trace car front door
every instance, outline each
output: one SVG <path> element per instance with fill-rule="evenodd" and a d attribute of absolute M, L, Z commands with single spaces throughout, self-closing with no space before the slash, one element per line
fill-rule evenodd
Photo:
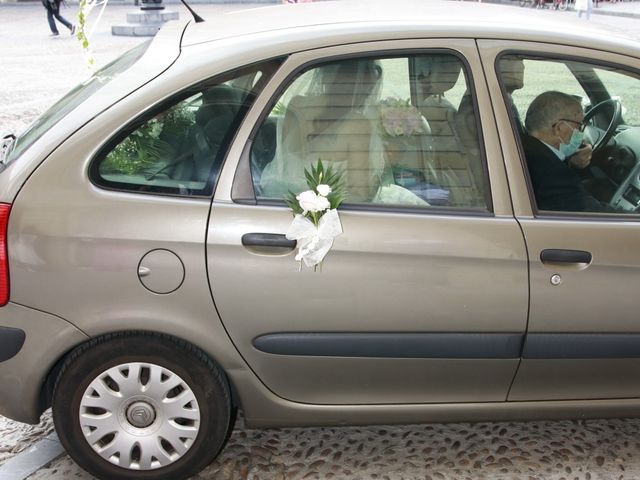
<path fill-rule="evenodd" d="M 640 145 L 637 139 L 640 124 L 638 60 L 607 52 L 527 43 L 485 41 L 479 43 L 485 65 L 498 65 L 498 75 L 504 87 L 508 87 L 508 72 L 500 69 L 501 61 L 495 58 L 518 59 L 524 63 L 524 80 L 509 96 L 501 93 L 492 68 L 488 82 L 495 80 L 491 94 L 495 98 L 499 129 L 503 142 L 516 216 L 523 230 L 529 251 L 531 295 L 530 315 L 522 362 L 508 400 L 589 399 L 640 397 L 640 386 L 636 380 L 640 369 L 640 325 L 638 321 L 637 295 L 640 275 L 640 222 L 634 210 L 639 205 L 638 184 Z M 580 168 L 567 158 L 567 169 L 578 173 L 583 179 L 584 191 L 608 210 L 607 204 L 617 208 L 616 212 L 579 211 L 561 207 L 563 198 L 552 211 L 536 207 L 537 192 L 530 182 L 528 164 L 533 161 L 514 139 L 518 117 L 529 119 L 528 107 L 537 96 L 548 90 L 556 90 L 580 99 L 586 110 L 606 98 L 618 98 L 622 103 L 622 119 L 609 146 L 594 154 L 588 167 Z M 603 129 L 610 120 L 605 111 L 596 121 Z"/>
<path fill-rule="evenodd" d="M 519 361 L 528 303 L 526 251 L 520 229 L 512 214 L 494 120 L 474 41 L 445 39 L 351 45 L 292 55 L 266 87 L 240 129 L 223 170 L 212 205 L 207 241 L 207 260 L 213 297 L 223 322 L 236 347 L 261 381 L 276 394 L 291 401 L 321 404 L 357 404 L 504 401 Z M 343 231 L 318 269 L 308 268 L 295 261 L 292 246 L 283 238 L 294 216 L 282 200 L 288 189 L 298 193 L 305 188 L 302 170 L 319 159 L 343 172 L 349 196 L 339 211 Z M 460 106 L 475 131 L 467 138 L 455 125 Z M 391 131 L 384 123 L 382 113 L 394 111 L 401 120 Z"/>

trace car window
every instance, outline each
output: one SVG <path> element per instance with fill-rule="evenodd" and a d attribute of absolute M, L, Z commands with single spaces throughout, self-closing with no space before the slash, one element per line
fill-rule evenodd
<path fill-rule="evenodd" d="M 210 81 L 184 92 L 151 113 L 137 120 L 127 128 L 98 155 L 91 167 L 91 177 L 96 184 L 109 188 L 139 192 L 162 193 L 191 196 L 210 195 L 221 163 L 235 131 L 258 92 L 265 83 L 265 74 L 275 68 L 273 63 L 261 67 L 251 68 L 228 76 L 222 81 Z"/>
<path fill-rule="evenodd" d="M 475 109 L 463 63 L 457 56 L 439 52 L 430 54 L 387 57 L 352 58 L 320 64 L 299 72 L 280 95 L 258 130 L 250 152 L 253 183 L 258 200 L 280 200 L 289 192 L 298 193 L 306 189 L 304 169 L 319 159 L 343 172 L 348 196 L 345 203 L 362 205 L 425 208 L 490 209 L 486 194 L 488 190 L 478 138 Z"/>
<path fill-rule="evenodd" d="M 518 113 L 519 118 L 524 119 L 528 107 L 535 97 L 553 87 L 553 89 L 573 95 L 577 95 L 582 99 L 588 98 L 583 88 L 564 62 L 560 62 L 544 59 L 533 59 L 525 58 L 517 61 L 511 57 L 505 57 L 502 63 L 502 71 L 505 87 L 512 98 L 513 106 Z M 523 80 L 518 80 L 517 63 L 522 62 L 524 70 L 524 76 Z M 521 82 L 523 87 L 517 88 Z M 511 65 L 508 60 L 512 59 Z"/>
<path fill-rule="evenodd" d="M 639 133 L 640 76 L 621 67 L 597 64 L 590 60 L 541 57 L 510 54 L 500 57 L 497 63 L 497 70 L 516 131 L 518 131 L 533 195 L 538 210 L 556 213 L 571 213 L 582 212 L 616 214 L 635 213 L 640 203 L 640 184 L 639 175 L 640 143 L 636 139 Z"/>
<path fill-rule="evenodd" d="M 627 72 L 616 71 L 605 69 L 597 69 L 598 74 L 606 91 L 613 92 L 612 96 L 620 100 L 623 107 L 622 115 L 625 124 L 631 126 L 640 126 L 640 82 L 637 75 L 633 75 Z"/>

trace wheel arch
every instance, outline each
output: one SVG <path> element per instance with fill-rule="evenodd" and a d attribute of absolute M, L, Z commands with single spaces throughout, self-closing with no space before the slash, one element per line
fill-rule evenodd
<path fill-rule="evenodd" d="M 47 373 L 41 387 L 38 402 L 38 406 L 40 414 L 52 405 L 53 394 L 55 389 L 56 383 L 65 363 L 71 356 L 77 356 L 80 352 L 84 351 L 86 347 L 99 344 L 112 339 L 118 338 L 146 336 L 152 337 L 163 338 L 178 344 L 182 344 L 194 349 L 201 355 L 209 361 L 216 365 L 223 375 L 229 389 L 231 400 L 231 406 L 234 408 L 240 408 L 240 397 L 234 384 L 221 362 L 217 360 L 216 355 L 212 355 L 200 346 L 186 339 L 167 333 L 150 330 L 130 329 L 132 330 L 120 330 L 107 333 L 103 333 L 87 339 L 83 342 L 77 343 L 70 348 L 63 352 Z"/>

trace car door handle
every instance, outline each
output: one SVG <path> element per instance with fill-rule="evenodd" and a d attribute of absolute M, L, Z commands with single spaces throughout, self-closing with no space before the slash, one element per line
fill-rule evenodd
<path fill-rule="evenodd" d="M 246 247 L 269 247 L 280 248 L 295 249 L 297 245 L 297 240 L 288 240 L 284 234 L 260 233 L 247 233 L 242 236 L 242 245 Z"/>
<path fill-rule="evenodd" d="M 554 249 L 545 249 L 540 254 L 540 259 L 542 263 L 565 264 L 590 264 L 592 260 L 592 255 L 590 252 L 578 250 Z"/>

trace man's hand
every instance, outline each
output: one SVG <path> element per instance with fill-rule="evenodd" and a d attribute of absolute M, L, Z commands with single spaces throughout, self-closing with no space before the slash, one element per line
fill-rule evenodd
<path fill-rule="evenodd" d="M 569 165 L 579 169 L 583 169 L 590 165 L 592 154 L 592 147 L 590 144 L 586 144 L 586 145 L 577 150 L 574 154 L 567 158 Z"/>

